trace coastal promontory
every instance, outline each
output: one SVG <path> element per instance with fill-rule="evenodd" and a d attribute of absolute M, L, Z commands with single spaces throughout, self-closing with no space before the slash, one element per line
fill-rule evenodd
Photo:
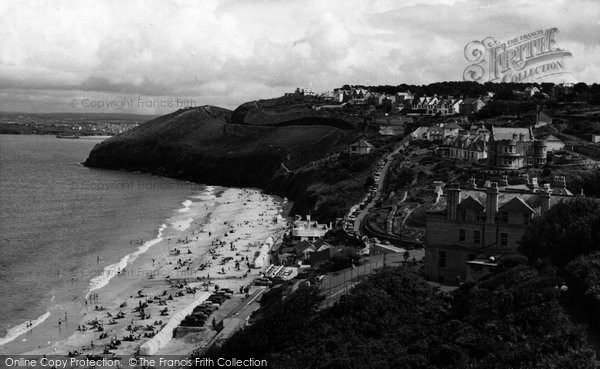
<path fill-rule="evenodd" d="M 212 106 L 206 106 L 184 109 L 156 118 L 98 144 L 91 152 L 84 164 L 90 167 L 146 172 L 204 184 L 261 188 L 278 195 L 287 196 L 296 201 L 294 212 L 300 213 L 311 212 L 323 220 L 333 220 L 335 216 L 341 216 L 345 205 L 363 195 L 363 185 L 370 173 L 369 169 L 377 157 L 375 153 L 352 163 L 351 168 L 339 154 L 347 152 L 349 145 L 364 134 L 362 118 L 346 113 L 313 110 L 309 100 L 283 97 L 278 99 L 262 100 L 245 103 L 234 111 Z M 335 196 L 343 192 L 345 198 L 336 200 Z"/>

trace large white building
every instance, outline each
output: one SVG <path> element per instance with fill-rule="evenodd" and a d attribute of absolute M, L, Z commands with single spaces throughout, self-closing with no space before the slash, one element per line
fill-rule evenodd
<path fill-rule="evenodd" d="M 321 238 L 331 229 L 331 225 L 324 224 L 320 224 L 316 221 L 311 221 L 310 215 L 306 215 L 306 220 L 295 220 L 291 232 L 292 240 L 296 242 L 307 241 L 313 241 L 317 240 Z"/>

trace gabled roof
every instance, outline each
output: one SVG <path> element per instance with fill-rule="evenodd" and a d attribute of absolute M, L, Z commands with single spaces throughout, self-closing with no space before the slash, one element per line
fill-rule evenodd
<path fill-rule="evenodd" d="M 372 147 L 374 146 L 367 141 L 363 139 L 359 139 L 359 140 L 351 144 L 350 146 L 367 147 Z"/>
<path fill-rule="evenodd" d="M 544 140 L 547 141 L 562 142 L 562 140 L 561 140 L 555 136 L 554 135 L 550 135 L 546 137 L 545 136 Z"/>
<path fill-rule="evenodd" d="M 485 208 L 479 200 L 474 198 L 471 195 L 464 200 L 460 202 L 459 207 L 466 209 L 482 210 Z"/>
<path fill-rule="evenodd" d="M 323 246 L 324 247 L 331 247 L 331 245 L 322 239 L 319 239 L 315 241 L 314 240 L 313 245 L 314 245 L 316 250 L 321 250 Z"/>
<path fill-rule="evenodd" d="M 500 190 L 498 201 L 499 210 L 510 212 L 524 212 L 541 214 L 542 200 L 540 193 L 532 191 L 524 187 L 522 191 L 530 191 L 526 192 L 513 193 L 512 191 Z M 461 190 L 460 194 L 461 200 L 460 206 L 471 197 L 473 202 L 477 201 L 485 207 L 487 204 L 487 196 L 485 188 L 477 188 L 479 189 Z M 447 198 L 443 195 L 438 202 L 430 206 L 425 212 L 429 214 L 445 214 L 447 210 Z M 573 195 L 567 190 L 561 191 L 557 188 L 552 191 L 551 207 L 563 199 Z M 510 186 L 510 188 L 516 189 L 519 186 Z"/>
<path fill-rule="evenodd" d="M 519 197 L 516 196 L 501 206 L 499 207 L 499 211 L 516 212 L 524 212 L 535 213 L 535 211 L 526 203 Z"/>
<path fill-rule="evenodd" d="M 308 249 L 312 247 L 314 250 L 314 245 L 311 243 L 307 241 L 302 241 L 295 246 L 295 250 L 296 250 L 301 253 Z"/>

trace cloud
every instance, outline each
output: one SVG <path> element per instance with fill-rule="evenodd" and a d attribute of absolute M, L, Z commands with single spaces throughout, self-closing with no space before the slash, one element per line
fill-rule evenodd
<path fill-rule="evenodd" d="M 299 86 L 321 91 L 347 84 L 388 84 L 413 83 L 422 84 L 446 80 L 460 80 L 466 64 L 462 49 L 470 41 L 491 36 L 503 41 L 518 35 L 549 27 L 558 27 L 557 44 L 574 54 L 566 63 L 577 79 L 588 82 L 598 82 L 599 68 L 594 61 L 600 60 L 600 3 L 591 0 L 538 2 L 522 0 L 511 0 L 504 2 L 444 0 L 398 2 L 389 0 L 363 1 L 308 0 L 272 1 L 213 0 L 121 1 L 114 0 L 81 2 L 49 1 L 0 1 L 0 95 L 0 110 L 69 111 L 69 97 L 122 98 L 186 98 L 231 108 L 251 99 L 278 96 Z"/>

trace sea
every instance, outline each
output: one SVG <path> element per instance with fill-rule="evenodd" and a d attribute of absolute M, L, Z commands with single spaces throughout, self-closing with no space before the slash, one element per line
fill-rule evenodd
<path fill-rule="evenodd" d="M 46 135 L 0 135 L 0 354 L 10 354 L 17 350 L 24 351 L 34 329 L 48 320 L 57 320 L 72 305 L 81 305 L 86 295 L 109 282 L 102 270 L 112 265 L 121 265 L 144 252 L 154 244 L 160 236 L 166 220 L 175 212 L 189 205 L 190 199 L 205 189 L 202 185 L 140 173 L 89 168 L 82 165 L 92 148 L 102 140 L 97 138 L 62 139 Z"/>

